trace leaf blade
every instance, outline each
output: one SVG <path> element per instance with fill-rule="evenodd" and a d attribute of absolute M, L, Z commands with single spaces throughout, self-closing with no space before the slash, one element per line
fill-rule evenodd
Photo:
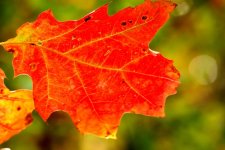
<path fill-rule="evenodd" d="M 164 58 L 159 54 L 155 53 L 148 48 L 148 44 L 154 36 L 157 30 L 169 19 L 169 13 L 176 7 L 172 2 L 162 1 L 153 2 L 146 0 L 145 3 L 134 8 L 127 8 L 112 16 L 107 16 L 107 4 L 94 12 L 77 21 L 58 22 L 49 10 L 40 14 L 37 20 L 33 23 L 27 23 L 18 29 L 16 38 L 9 40 L 5 47 L 8 51 L 14 49 L 14 65 L 16 75 L 23 73 L 29 74 L 33 78 L 35 107 L 43 119 L 47 119 L 51 113 L 57 110 L 61 110 L 69 113 L 76 127 L 83 133 L 91 133 L 105 137 L 115 137 L 120 120 L 123 114 L 127 112 L 133 112 L 151 116 L 164 116 L 164 107 L 166 97 L 175 93 L 175 89 L 178 85 L 179 73 L 173 66 L 171 61 Z"/>

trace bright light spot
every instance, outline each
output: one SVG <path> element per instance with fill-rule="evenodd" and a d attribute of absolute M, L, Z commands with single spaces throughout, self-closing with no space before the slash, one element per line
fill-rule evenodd
<path fill-rule="evenodd" d="M 12 150 L 9 148 L 1 148 L 0 150 Z"/>
<path fill-rule="evenodd" d="M 191 63 L 189 65 L 189 71 L 191 75 L 199 84 L 206 85 L 212 83 L 216 80 L 218 71 L 217 63 L 215 59 L 213 57 L 206 55 L 201 55 L 192 59 Z"/>
<path fill-rule="evenodd" d="M 188 13 L 190 9 L 190 5 L 185 1 L 181 1 L 183 2 L 178 3 L 180 2 L 176 3 L 178 4 L 176 8 L 177 14 L 178 16 L 182 16 Z"/>
<path fill-rule="evenodd" d="M 151 49 L 148 49 L 155 55 L 159 54 L 159 52 L 157 51 L 155 51 Z"/>

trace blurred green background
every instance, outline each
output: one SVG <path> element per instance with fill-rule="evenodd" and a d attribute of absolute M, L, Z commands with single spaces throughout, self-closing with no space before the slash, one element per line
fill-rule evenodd
<path fill-rule="evenodd" d="M 118 140 L 111 140 L 103 139 L 90 135 L 81 135 L 74 127 L 68 115 L 61 112 L 54 113 L 48 121 L 48 124 L 44 123 L 36 112 L 33 113 L 34 121 L 28 128 L 1 145 L 0 148 L 9 148 L 13 150 L 225 150 L 225 72 L 223 67 L 225 66 L 225 0 L 174 0 L 178 5 L 171 18 L 168 22 L 158 33 L 150 45 L 151 48 L 160 52 L 166 57 L 174 60 L 176 66 L 181 74 L 181 84 L 176 95 L 171 96 L 167 99 L 166 112 L 167 116 L 163 118 L 146 117 L 141 115 L 127 114 L 123 117 L 117 136 Z M 47 9 L 51 8 L 58 20 L 62 21 L 81 18 L 86 14 L 110 1 L 108 0 L 5 0 L 0 0 L 0 41 L 4 41 L 15 36 L 15 31 L 19 26 L 28 21 L 34 21 L 39 13 Z M 27 76 L 21 76 L 13 78 L 12 58 L 11 54 L 6 53 L 1 46 L 0 51 L 0 66 L 5 72 L 7 76 L 5 83 L 11 90 L 23 88 L 32 89 L 32 80 Z M 142 0 L 113 0 L 110 6 L 109 13 L 112 14 L 127 6 L 134 6 L 142 2 Z"/>

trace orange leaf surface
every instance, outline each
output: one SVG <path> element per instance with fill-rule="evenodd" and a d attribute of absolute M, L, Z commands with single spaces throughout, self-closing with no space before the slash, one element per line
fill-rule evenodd
<path fill-rule="evenodd" d="M 32 97 L 32 91 L 28 90 L 22 90 L 12 91 L 10 92 L 4 85 L 4 74 L 0 68 L 0 144 L 7 140 L 11 137 L 27 127 L 32 121 L 32 119 L 31 114 L 34 109 L 34 106 Z"/>
<path fill-rule="evenodd" d="M 153 2 L 146 0 L 144 3 L 134 8 L 127 8 L 112 16 L 108 16 L 107 11 L 109 5 L 105 5 L 81 19 L 76 21 L 59 22 L 53 16 L 50 10 L 41 13 L 35 22 L 22 25 L 17 31 L 17 36 L 3 43 L 6 50 L 10 52 L 14 53 L 14 62 L 15 74 L 27 74 L 31 76 L 33 81 L 33 92 L 36 109 L 44 120 L 48 118 L 52 112 L 59 110 L 67 112 L 71 117 L 77 128 L 83 133 L 91 133 L 103 137 L 107 137 L 114 138 L 123 114 L 131 112 L 151 116 L 164 116 L 164 108 L 166 96 L 177 93 L 175 89 L 178 85 L 179 74 L 173 66 L 172 61 L 166 59 L 159 54 L 149 49 L 148 45 L 158 29 L 166 22 L 169 17 L 169 13 L 174 9 L 175 4 L 167 1 L 161 1 Z"/>

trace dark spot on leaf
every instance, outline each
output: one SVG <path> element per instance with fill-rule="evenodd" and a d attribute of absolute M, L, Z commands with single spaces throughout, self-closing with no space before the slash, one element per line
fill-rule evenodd
<path fill-rule="evenodd" d="M 106 132 L 106 137 L 110 136 L 111 134 L 111 133 L 108 129 Z"/>
<path fill-rule="evenodd" d="M 8 52 L 13 53 L 15 53 L 15 50 L 13 49 L 9 49 Z"/>
<path fill-rule="evenodd" d="M 34 71 L 38 68 L 37 67 L 36 63 L 32 63 L 28 66 L 30 67 L 30 71 Z"/>
<path fill-rule="evenodd" d="M 41 46 L 42 45 L 42 41 L 39 40 L 37 44 L 37 45 Z"/>
<path fill-rule="evenodd" d="M 26 124 L 25 122 L 26 125 L 30 124 L 33 120 L 31 113 L 29 114 L 27 114 L 26 118 L 25 116 Z"/>
<path fill-rule="evenodd" d="M 125 83 L 125 80 L 122 80 L 122 83 Z"/>
<path fill-rule="evenodd" d="M 4 90 L 4 89 L 1 88 L 0 90 L 0 94 L 3 94 Z"/>
<path fill-rule="evenodd" d="M 76 36 L 74 34 L 72 37 L 72 40 L 76 39 Z"/>
<path fill-rule="evenodd" d="M 8 52 L 13 54 L 14 58 L 15 57 L 19 54 L 18 53 L 16 50 L 12 49 L 8 49 Z"/>
<path fill-rule="evenodd" d="M 88 17 L 84 18 L 84 21 L 87 22 L 92 18 L 90 16 L 86 16 Z"/>
<path fill-rule="evenodd" d="M 122 26 L 126 26 L 127 23 L 124 21 L 122 22 L 121 23 Z"/>
<path fill-rule="evenodd" d="M 147 54 L 149 52 L 148 49 L 143 48 L 142 51 L 143 53 Z"/>
<path fill-rule="evenodd" d="M 37 44 L 33 43 L 30 43 L 31 46 L 35 46 Z"/>
<path fill-rule="evenodd" d="M 21 109 L 21 107 L 19 105 L 17 108 L 17 111 L 20 111 Z"/>
<path fill-rule="evenodd" d="M 133 23 L 133 21 L 131 20 L 127 21 L 130 23 Z"/>
<path fill-rule="evenodd" d="M 147 16 L 142 16 L 142 20 L 146 20 L 147 18 Z"/>

